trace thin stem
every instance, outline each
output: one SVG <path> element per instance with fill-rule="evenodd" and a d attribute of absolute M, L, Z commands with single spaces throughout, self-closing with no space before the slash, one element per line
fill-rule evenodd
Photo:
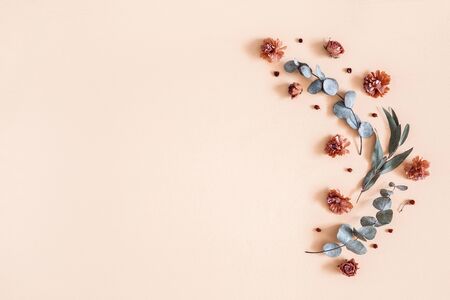
<path fill-rule="evenodd" d="M 362 190 L 361 190 L 359 195 L 358 196 L 357 200 L 356 201 L 357 204 L 361 196 L 364 191 Z"/>
<path fill-rule="evenodd" d="M 335 250 L 341 248 L 345 246 L 345 244 L 343 244 L 339 246 L 328 250 L 314 251 L 305 251 L 305 253 L 312 254 L 324 253 L 327 252 Z"/>
<path fill-rule="evenodd" d="M 360 145 L 358 154 L 361 155 L 362 154 L 362 150 L 363 144 L 362 138 L 359 134 Z"/>
<path fill-rule="evenodd" d="M 358 153 L 360 155 L 362 155 L 362 146 L 363 148 L 362 142 L 362 138 L 358 133 L 360 142 Z M 359 123 L 355 113 L 354 113 L 353 109 L 349 108 L 354 118 L 357 123 L 356 125 L 359 127 L 360 124 Z M 342 95 L 338 94 L 337 95 L 341 100 L 345 100 L 345 99 Z"/>

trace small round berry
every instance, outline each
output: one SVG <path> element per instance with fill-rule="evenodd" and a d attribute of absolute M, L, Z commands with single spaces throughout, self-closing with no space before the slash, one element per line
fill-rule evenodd
<path fill-rule="evenodd" d="M 371 113 L 371 116 L 375 118 L 379 116 L 378 115 L 377 113 Z"/>
<path fill-rule="evenodd" d="M 348 68 L 347 67 L 346 72 L 350 74 L 351 72 L 352 74 L 352 68 Z"/>
<path fill-rule="evenodd" d="M 354 170 L 351 168 L 347 168 L 347 172 L 351 172 L 350 173 Z"/>
<path fill-rule="evenodd" d="M 316 110 L 319 110 L 320 108 L 320 106 L 316 104 L 317 105 L 315 105 L 312 107 Z"/>
<path fill-rule="evenodd" d="M 387 229 L 388 234 L 389 233 L 393 233 L 394 230 L 391 228 L 389 229 Z"/>
<path fill-rule="evenodd" d="M 411 205 L 415 205 L 415 200 L 412 200 L 412 199 L 407 202 Z"/>
<path fill-rule="evenodd" d="M 301 38 L 299 38 L 298 41 L 299 43 L 303 43 L 303 39 Z"/>
<path fill-rule="evenodd" d="M 375 244 L 370 245 L 375 249 L 379 248 L 378 247 L 378 246 L 379 245 Z"/>
<path fill-rule="evenodd" d="M 322 231 L 321 228 L 317 227 L 318 228 L 315 228 L 316 233 L 317 232 L 321 232 Z"/>
<path fill-rule="evenodd" d="M 278 77 L 280 74 L 280 72 L 278 71 L 274 71 L 273 73 L 275 77 Z"/>

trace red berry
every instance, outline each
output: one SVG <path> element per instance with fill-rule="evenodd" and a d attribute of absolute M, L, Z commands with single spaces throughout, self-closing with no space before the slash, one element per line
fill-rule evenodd
<path fill-rule="evenodd" d="M 378 117 L 378 114 L 376 113 L 372 113 L 371 116 L 374 117 Z"/>
<path fill-rule="evenodd" d="M 319 227 L 315 228 L 316 233 L 317 232 L 321 232 L 322 231 L 321 228 L 317 228 Z"/>
<path fill-rule="evenodd" d="M 351 168 L 347 168 L 348 173 L 349 172 L 352 172 L 354 170 Z"/>
<path fill-rule="evenodd" d="M 415 205 L 415 200 L 410 200 L 407 202 L 411 205 Z"/>
<path fill-rule="evenodd" d="M 352 73 L 352 68 L 347 68 L 346 71 L 348 73 Z"/>
<path fill-rule="evenodd" d="M 298 41 L 299 43 L 303 43 L 303 39 L 301 38 L 299 38 Z"/>
<path fill-rule="evenodd" d="M 378 245 L 376 244 L 372 244 L 372 247 L 375 249 L 379 248 L 378 247 Z"/>
<path fill-rule="evenodd" d="M 320 106 L 319 105 L 315 105 L 312 107 L 316 110 L 319 110 L 320 108 Z"/>
<path fill-rule="evenodd" d="M 279 71 L 274 71 L 273 73 L 275 77 L 278 77 L 280 75 Z"/>
<path fill-rule="evenodd" d="M 387 229 L 388 234 L 389 233 L 393 233 L 393 229 L 389 228 L 391 229 Z"/>

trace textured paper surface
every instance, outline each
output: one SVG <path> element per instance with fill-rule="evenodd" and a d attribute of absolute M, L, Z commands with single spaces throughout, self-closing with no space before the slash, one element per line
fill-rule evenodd
<path fill-rule="evenodd" d="M 233 1 L 149 1 L 139 0 L 15 1 L 1 0 L 0 11 L 0 300 L 146 299 L 344 299 L 449 299 L 448 281 L 450 277 L 448 219 L 450 208 L 448 196 L 449 68 L 449 1 L 402 0 L 388 1 Z M 338 188 L 355 199 L 359 182 L 368 167 L 368 157 L 357 157 L 353 132 L 331 113 L 332 97 L 303 94 L 292 102 L 286 95 L 286 85 L 300 77 L 283 73 L 276 79 L 270 72 L 281 69 L 281 64 L 269 64 L 258 57 L 258 43 L 267 36 L 278 37 L 288 45 L 286 58 L 297 57 L 313 65 L 320 64 L 325 73 L 337 79 L 343 89 L 354 89 L 359 93 L 356 109 L 362 118 L 371 121 L 386 141 L 387 131 L 385 119 L 368 117 L 382 106 L 394 106 L 402 122 L 411 124 L 411 134 L 406 146 L 415 146 L 414 155 L 420 154 L 432 162 L 431 177 L 419 184 L 404 180 L 400 169 L 383 177 L 350 214 L 339 216 L 329 213 L 323 201 L 327 188 Z M 333 235 L 339 222 L 356 224 L 362 215 L 375 213 L 370 200 L 378 188 L 391 180 L 411 185 L 409 191 L 395 195 L 395 204 L 412 197 L 418 204 L 395 216 L 392 235 L 380 230 L 376 241 L 380 247 L 358 258 L 361 268 L 357 277 L 346 278 L 335 271 L 339 260 L 302 253 L 307 249 L 316 249 Z M 378 101 L 362 94 L 361 81 L 366 72 L 380 68 L 392 75 L 391 92 Z M 351 138 L 351 155 L 333 160 L 322 153 L 324 140 L 336 132 Z M 348 51 L 336 61 L 326 56 L 320 44 L 329 37 L 339 40 Z M 319 234 L 312 230 L 318 225 L 325 230 Z M 315 103 L 323 108 L 318 112 L 311 108 Z M 355 257 L 344 250 L 343 258 Z M 351 174 L 344 172 L 347 167 L 355 169 Z M 352 75 L 343 71 L 352 66 Z"/>

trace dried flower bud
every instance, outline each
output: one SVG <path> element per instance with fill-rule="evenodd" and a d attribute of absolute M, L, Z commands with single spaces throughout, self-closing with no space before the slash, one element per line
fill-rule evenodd
<path fill-rule="evenodd" d="M 345 52 L 344 48 L 343 47 L 339 42 L 330 40 L 324 46 L 324 47 L 330 56 L 334 58 L 337 58 Z"/>
<path fill-rule="evenodd" d="M 369 95 L 374 98 L 378 98 L 379 96 L 383 97 L 389 90 L 388 86 L 390 82 L 390 75 L 389 75 L 383 71 L 378 70 L 375 72 L 371 72 L 364 77 L 363 85 L 364 89 L 368 95 Z"/>
<path fill-rule="evenodd" d="M 303 89 L 303 88 L 299 83 L 293 82 L 295 83 L 290 84 L 288 88 L 288 92 L 292 99 L 296 97 L 302 93 Z"/>
<path fill-rule="evenodd" d="M 343 196 L 338 190 L 333 189 L 328 192 L 327 199 L 327 203 L 329 206 L 330 211 L 331 211 L 336 214 L 340 214 L 347 213 L 353 208 L 353 206 L 350 202 L 350 198 L 348 197 Z"/>
<path fill-rule="evenodd" d="M 428 175 L 429 177 L 430 173 L 427 169 L 431 166 L 430 165 L 429 161 L 425 160 L 419 156 L 415 156 L 417 157 L 414 157 L 411 163 L 409 163 L 405 164 L 405 169 L 406 177 L 415 181 L 425 179 Z"/>
<path fill-rule="evenodd" d="M 333 157 L 338 156 L 336 155 L 342 156 L 350 152 L 349 151 L 348 149 L 346 149 L 350 144 L 350 142 L 345 138 L 339 135 L 335 135 L 328 141 L 325 147 L 325 151 L 329 156 Z"/>
<path fill-rule="evenodd" d="M 356 275 L 358 269 L 358 263 L 356 263 L 354 259 L 350 259 L 352 260 L 346 260 L 338 266 L 338 267 L 343 274 L 349 277 Z"/>
<path fill-rule="evenodd" d="M 265 39 L 264 39 L 262 44 L 260 47 L 260 57 L 270 62 L 278 62 L 284 55 L 284 51 L 287 47 L 282 45 L 282 42 L 278 39 L 267 38 Z"/>

